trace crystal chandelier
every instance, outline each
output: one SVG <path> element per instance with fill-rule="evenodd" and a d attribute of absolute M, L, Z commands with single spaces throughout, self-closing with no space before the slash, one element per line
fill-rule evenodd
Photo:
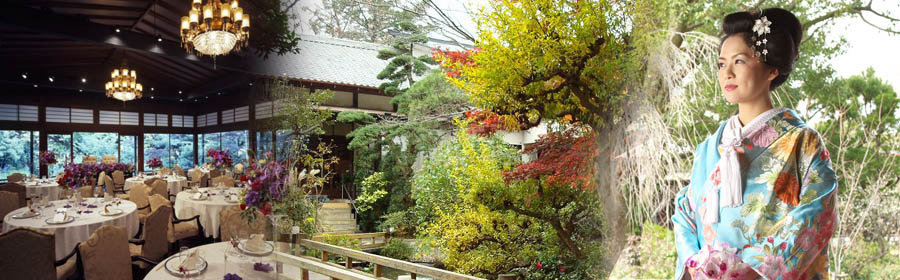
<path fill-rule="evenodd" d="M 206 4 L 202 4 L 202 0 L 192 0 L 192 7 L 188 15 L 181 18 L 181 34 L 183 47 L 190 52 L 196 51 L 204 55 L 216 56 L 228 54 L 231 50 L 239 50 L 247 45 L 249 37 L 249 15 L 243 13 L 243 9 L 238 6 L 238 0 L 233 0 L 224 2 L 219 0 L 207 0 Z"/>
<path fill-rule="evenodd" d="M 136 82 L 136 71 L 128 69 L 124 60 L 121 69 L 114 69 L 111 74 L 111 81 L 107 82 L 105 86 L 106 90 L 106 96 L 120 100 L 124 102 L 142 98 L 142 85 Z"/>

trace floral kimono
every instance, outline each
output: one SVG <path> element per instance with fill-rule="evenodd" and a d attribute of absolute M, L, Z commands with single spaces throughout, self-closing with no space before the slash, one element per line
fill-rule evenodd
<path fill-rule="evenodd" d="M 719 194 L 718 190 L 722 180 L 719 162 L 722 151 L 719 145 L 728 120 L 711 136 L 697 147 L 690 184 L 679 191 L 675 199 L 676 211 L 672 218 L 678 255 L 676 280 L 686 275 L 686 262 L 703 249 L 723 241 L 737 250 L 736 255 L 765 279 L 827 279 L 828 264 L 827 247 L 837 222 L 835 212 L 836 176 L 832 168 L 829 154 L 817 132 L 799 119 L 793 110 L 782 109 L 768 117 L 761 115 L 753 122 L 759 130 L 746 137 L 736 137 L 735 147 L 743 150 L 739 158 L 739 170 L 738 205 L 718 207 Z M 703 216 L 710 214 L 717 222 L 711 223 Z M 720 279 L 732 279 L 725 275 Z"/>

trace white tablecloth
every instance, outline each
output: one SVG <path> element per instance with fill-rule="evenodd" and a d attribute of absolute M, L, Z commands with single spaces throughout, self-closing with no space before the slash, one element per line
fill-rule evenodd
<path fill-rule="evenodd" d="M 199 255 L 208 262 L 208 268 L 200 275 L 191 277 L 190 279 L 208 279 L 221 280 L 226 273 L 231 273 L 236 274 L 243 279 L 275 279 L 276 275 L 276 271 L 266 273 L 253 270 L 254 263 L 261 262 L 270 265 L 274 270 L 276 267 L 275 254 L 261 257 L 243 255 L 239 252 L 235 253 L 226 253 L 226 249 L 230 246 L 228 242 L 219 242 L 205 245 L 190 249 L 184 252 L 190 254 L 195 250 L 199 250 Z M 185 279 L 170 273 L 164 266 L 167 261 L 172 258 L 179 258 L 178 254 L 162 261 L 146 275 L 145 280 L 174 279 Z M 283 263 L 283 268 L 280 279 L 299 279 L 302 271 L 297 267 Z M 312 279 L 320 279 L 325 278 L 320 275 L 309 272 Z M 227 266 L 225 259 L 227 255 Z"/>
<path fill-rule="evenodd" d="M 229 207 L 240 204 L 237 202 L 231 202 L 225 201 L 224 196 L 214 189 L 206 188 L 200 188 L 199 191 L 210 191 L 211 194 L 207 200 L 195 200 L 190 197 L 194 194 L 188 191 L 178 193 L 176 197 L 174 206 L 176 215 L 179 219 L 184 219 L 193 217 L 199 215 L 200 222 L 203 227 L 205 235 L 215 238 L 219 237 L 219 213 Z M 225 192 L 236 194 L 240 192 L 240 188 L 230 188 Z"/>
<path fill-rule="evenodd" d="M 135 235 L 139 228 L 139 218 L 136 211 L 136 204 L 126 200 L 122 200 L 120 205 L 109 207 L 122 209 L 124 213 L 114 216 L 104 216 L 100 215 L 104 208 L 102 199 L 89 198 L 84 201 L 97 206 L 97 208 L 80 207 L 84 210 L 89 210 L 93 213 L 77 215 L 75 204 L 62 200 L 53 201 L 53 206 L 40 209 L 42 214 L 35 218 L 15 219 L 11 216 L 28 210 L 24 207 L 13 211 L 4 217 L 3 232 L 16 227 L 27 226 L 55 234 L 55 242 L 56 258 L 60 259 L 64 257 L 74 249 L 77 243 L 87 240 L 96 229 L 103 225 L 126 226 L 130 238 Z M 45 220 L 53 217 L 56 209 L 65 207 L 67 205 L 72 205 L 68 210 L 68 215 L 76 216 L 74 221 L 66 224 L 58 225 L 48 225 Z"/>
<path fill-rule="evenodd" d="M 187 187 L 187 178 L 182 176 L 167 176 L 166 178 L 168 190 L 169 194 L 177 195 L 182 189 Z M 132 187 L 138 184 L 142 183 L 146 180 L 153 178 L 157 178 L 157 176 L 146 176 L 142 177 L 133 177 L 126 179 L 124 190 L 127 191 Z"/>
<path fill-rule="evenodd" d="M 59 199 L 59 187 L 58 183 L 54 180 L 50 179 L 44 180 L 33 180 L 35 181 L 29 180 L 24 182 L 26 189 L 26 197 L 49 196 L 49 200 L 55 200 Z"/>

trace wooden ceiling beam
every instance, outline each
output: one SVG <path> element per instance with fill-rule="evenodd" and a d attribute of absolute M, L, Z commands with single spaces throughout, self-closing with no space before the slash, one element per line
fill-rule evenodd
<path fill-rule="evenodd" d="M 0 4 L 0 8 L 5 12 L 0 13 L 0 27 L 24 29 L 48 35 L 54 35 L 65 39 L 82 42 L 90 42 L 119 48 L 123 48 L 149 55 L 162 56 L 199 63 L 209 67 L 215 67 L 227 70 L 253 74 L 246 70 L 247 61 L 236 55 L 217 57 L 215 62 L 210 58 L 197 56 L 185 53 L 181 46 L 180 42 L 173 42 L 169 41 L 157 42 L 155 36 L 148 36 L 125 29 L 118 33 L 110 26 L 94 23 L 72 16 L 62 15 L 14 4 Z"/>
<path fill-rule="evenodd" d="M 84 9 L 107 10 L 117 11 L 140 12 L 144 10 L 143 8 L 139 7 L 126 6 L 112 5 L 101 4 L 87 3 L 67 2 L 61 1 L 35 1 L 28 4 L 31 5 L 35 5 L 43 7 L 54 8 L 67 8 Z"/>

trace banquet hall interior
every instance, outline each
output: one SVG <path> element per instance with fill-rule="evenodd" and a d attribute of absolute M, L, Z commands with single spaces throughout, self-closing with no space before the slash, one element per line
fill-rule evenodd
<path fill-rule="evenodd" d="M 347 147 L 352 124 L 334 122 L 334 114 L 329 114 L 322 130 L 312 134 L 284 124 L 303 101 L 296 96 L 327 90 L 331 96 L 315 108 L 332 112 L 358 110 L 377 115 L 390 115 L 398 109 L 378 86 L 377 73 L 384 65 L 371 46 L 308 36 L 296 36 L 296 52 L 278 53 L 278 46 L 265 45 L 278 35 L 263 27 L 271 0 L 220 1 L 216 0 L 44 0 L 38 1 L 4 1 L 0 6 L 0 175 L 0 212 L 3 217 L 0 244 L 0 279 L 180 279 L 200 275 L 240 275 L 244 279 L 261 279 L 254 274 L 275 271 L 292 279 L 329 278 L 277 260 L 280 245 L 293 247 L 294 237 L 277 237 L 271 233 L 274 223 L 260 215 L 248 222 L 244 209 L 250 184 L 273 163 L 297 160 L 292 153 L 298 144 L 313 148 L 326 143 L 335 161 L 330 177 L 323 181 L 317 200 L 339 201 L 353 194 L 345 185 L 352 171 L 353 153 Z M 354 231 L 355 221 L 344 231 Z"/>

